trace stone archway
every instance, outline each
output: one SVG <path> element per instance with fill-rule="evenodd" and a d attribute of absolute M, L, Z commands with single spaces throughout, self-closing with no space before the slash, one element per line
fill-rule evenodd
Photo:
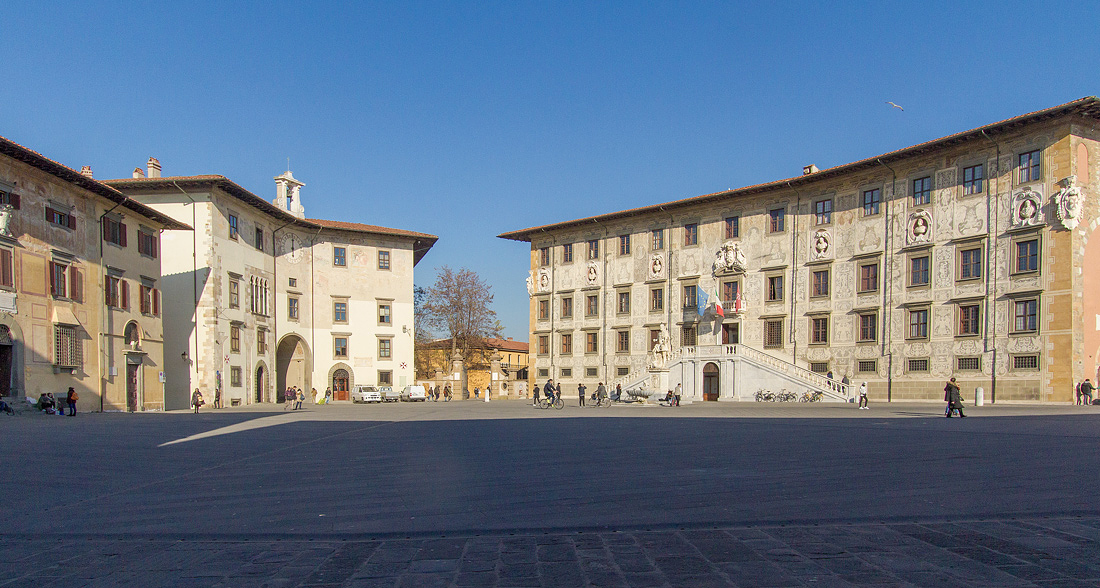
<path fill-rule="evenodd" d="M 308 393 L 312 387 L 313 360 L 311 351 L 303 338 L 295 334 L 287 334 L 279 342 L 276 349 L 276 357 L 275 398 L 276 402 L 282 402 L 284 393 L 288 386 L 296 386 Z"/>
<path fill-rule="evenodd" d="M 354 372 L 352 368 L 345 363 L 339 362 L 332 365 L 328 371 L 328 375 L 326 381 L 326 388 L 332 390 L 332 400 L 350 400 L 350 391 L 354 386 Z"/>
<path fill-rule="evenodd" d="M 258 362 L 254 372 L 254 381 L 253 379 L 254 389 L 253 395 L 255 403 L 261 403 L 266 401 L 268 397 L 267 393 L 269 378 L 269 372 L 264 361 Z"/>
<path fill-rule="evenodd" d="M 717 401 L 720 395 L 720 371 L 718 365 L 713 362 L 708 362 L 703 369 L 703 401 Z"/>

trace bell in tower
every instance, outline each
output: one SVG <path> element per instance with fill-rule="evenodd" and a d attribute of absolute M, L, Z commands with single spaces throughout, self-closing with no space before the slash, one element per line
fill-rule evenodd
<path fill-rule="evenodd" d="M 276 197 L 273 203 L 279 208 L 299 218 L 304 218 L 304 210 L 300 198 L 300 189 L 304 184 L 294 178 L 290 170 L 274 178 L 277 188 L 277 192 Z"/>

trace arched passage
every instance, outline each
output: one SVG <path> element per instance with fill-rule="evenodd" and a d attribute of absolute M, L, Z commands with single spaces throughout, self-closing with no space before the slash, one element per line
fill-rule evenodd
<path fill-rule="evenodd" d="M 703 369 L 703 401 L 717 401 L 720 394 L 719 381 L 720 371 L 718 365 L 713 362 L 708 362 Z"/>
<path fill-rule="evenodd" d="M 313 369 L 312 355 L 305 341 L 299 336 L 295 334 L 288 334 L 281 339 L 276 350 L 276 363 L 275 398 L 276 402 L 284 402 L 284 393 L 287 387 L 299 387 L 308 394 L 312 386 L 311 378 Z"/>
<path fill-rule="evenodd" d="M 267 389 L 269 377 L 267 366 L 262 361 L 257 364 L 254 375 L 254 402 L 259 403 L 264 402 L 267 396 Z"/>
<path fill-rule="evenodd" d="M 332 390 L 332 400 L 350 400 L 350 391 L 354 385 L 354 372 L 350 366 L 341 362 L 337 362 L 329 369 L 326 387 Z"/>

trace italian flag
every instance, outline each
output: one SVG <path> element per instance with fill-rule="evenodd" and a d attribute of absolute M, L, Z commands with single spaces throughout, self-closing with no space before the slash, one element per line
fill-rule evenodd
<path fill-rule="evenodd" d="M 715 311 L 718 316 L 724 317 L 724 310 L 721 298 L 718 294 L 717 288 L 714 293 L 715 307 Z"/>

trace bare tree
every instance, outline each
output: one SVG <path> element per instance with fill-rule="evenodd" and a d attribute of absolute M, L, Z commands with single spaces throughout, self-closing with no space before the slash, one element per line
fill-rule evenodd
<path fill-rule="evenodd" d="M 472 360 L 471 351 L 484 355 L 485 339 L 499 337 L 502 329 L 495 312 L 491 307 L 493 300 L 492 288 L 473 271 L 465 267 L 456 272 L 447 266 L 439 268 L 435 284 L 427 290 L 427 295 L 423 305 L 425 322 L 428 326 L 448 335 L 451 341 L 452 356 L 458 350 L 468 362 Z M 463 390 L 466 385 L 466 377 L 463 373 Z"/>

